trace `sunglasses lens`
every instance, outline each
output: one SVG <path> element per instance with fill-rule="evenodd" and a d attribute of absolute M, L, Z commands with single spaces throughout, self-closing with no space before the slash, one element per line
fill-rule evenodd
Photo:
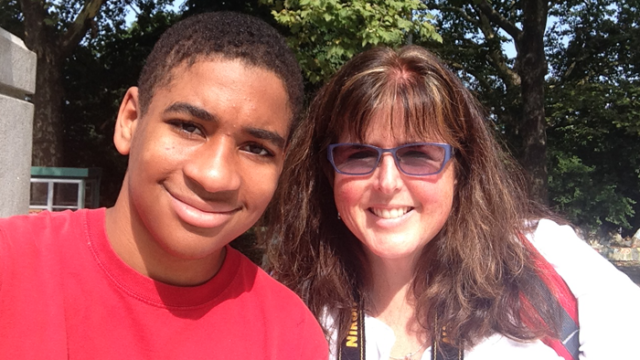
<path fill-rule="evenodd" d="M 419 145 L 411 145 L 403 147 L 397 150 L 398 165 L 403 172 L 413 175 L 428 175 L 436 173 L 441 170 L 445 156 L 445 148 L 436 145 L 426 144 L 421 144 Z"/>
<path fill-rule="evenodd" d="M 374 170 L 377 165 L 378 155 L 378 151 L 374 148 L 362 145 L 340 145 L 333 148 L 332 154 L 334 163 L 337 170 L 343 173 L 353 175 L 366 174 Z"/>

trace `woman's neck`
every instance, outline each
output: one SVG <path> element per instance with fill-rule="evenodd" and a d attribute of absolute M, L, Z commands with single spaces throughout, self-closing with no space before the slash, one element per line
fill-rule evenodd
<path fill-rule="evenodd" d="M 365 306 L 367 313 L 391 327 L 396 337 L 396 341 L 391 352 L 391 356 L 400 357 L 425 347 L 429 334 L 420 326 L 416 316 L 416 301 L 412 288 L 415 268 L 412 261 L 389 261 L 382 259 L 370 259 L 372 287 L 371 291 L 367 297 L 368 302 Z"/>
<path fill-rule="evenodd" d="M 372 303 L 370 310 L 375 314 L 381 314 L 393 309 L 404 308 L 413 298 L 411 289 L 413 281 L 413 272 L 407 271 L 403 269 L 397 269 L 381 268 L 377 266 L 373 266 L 372 275 L 372 289 L 369 298 Z"/>
<path fill-rule="evenodd" d="M 367 297 L 370 302 L 368 310 L 373 314 L 381 314 L 393 309 L 406 308 L 407 303 L 411 303 L 411 309 L 416 308 L 413 304 L 413 293 L 411 289 L 415 273 L 415 265 L 416 261 L 413 259 L 387 259 L 381 258 L 372 254 L 367 254 L 369 264 L 371 271 L 371 291 Z"/>

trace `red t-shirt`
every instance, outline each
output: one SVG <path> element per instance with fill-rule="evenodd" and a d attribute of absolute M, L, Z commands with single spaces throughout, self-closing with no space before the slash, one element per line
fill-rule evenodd
<path fill-rule="evenodd" d="M 0 219 L 0 359 L 320 359 L 327 360 L 327 344 L 321 329 L 313 316 L 295 294 L 274 280 L 240 253 L 228 247 L 225 260 L 219 272 L 208 283 L 193 287 L 177 287 L 155 281 L 136 272 L 121 261 L 111 248 L 105 233 L 105 209 L 58 213 L 49 213 Z"/>

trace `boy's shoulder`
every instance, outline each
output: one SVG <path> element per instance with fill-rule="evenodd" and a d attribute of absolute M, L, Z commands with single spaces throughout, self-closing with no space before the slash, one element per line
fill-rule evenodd
<path fill-rule="evenodd" d="M 19 233 L 32 232 L 45 232 L 55 230 L 66 230 L 69 225 L 76 225 L 86 223 L 88 219 L 95 219 L 97 215 L 104 217 L 104 209 L 83 209 L 75 211 L 52 212 L 44 211 L 38 213 L 25 215 L 18 215 L 6 218 L 0 218 L 0 231 L 5 232 L 15 232 Z"/>
<path fill-rule="evenodd" d="M 38 251 L 45 248 L 50 244 L 56 247 L 61 239 L 67 240 L 74 238 L 85 237 L 91 228 L 104 230 L 104 209 L 82 209 L 75 211 L 53 212 L 44 211 L 38 214 L 20 215 L 0 219 L 0 254 L 11 248 L 11 252 Z"/>

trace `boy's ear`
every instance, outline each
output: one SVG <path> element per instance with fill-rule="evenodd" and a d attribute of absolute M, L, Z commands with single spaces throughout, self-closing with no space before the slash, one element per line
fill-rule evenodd
<path fill-rule="evenodd" d="M 130 87 L 127 91 L 123 99 L 118 112 L 114 134 L 114 143 L 119 153 L 123 155 L 128 155 L 130 150 L 133 137 L 137 126 L 139 122 L 140 112 L 138 97 L 138 87 Z"/>

